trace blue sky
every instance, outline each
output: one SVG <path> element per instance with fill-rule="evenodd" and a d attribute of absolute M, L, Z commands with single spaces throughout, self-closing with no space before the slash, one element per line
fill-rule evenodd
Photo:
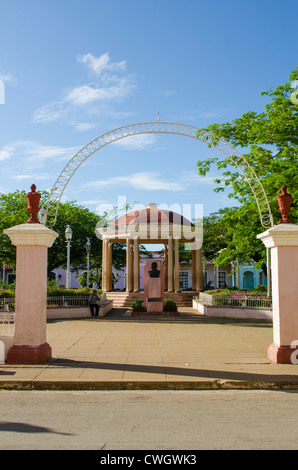
<path fill-rule="evenodd" d="M 0 191 L 6 193 L 19 189 L 28 191 L 33 181 L 39 190 L 50 190 L 67 162 L 84 146 L 97 137 L 118 127 L 140 122 L 155 121 L 159 111 L 161 121 L 182 123 L 202 128 L 214 122 L 228 122 L 250 110 L 262 111 L 268 99 L 259 95 L 262 91 L 286 82 L 290 73 L 297 65 L 297 4 L 291 1 L 278 1 L 158 0 L 12 0 L 2 1 L 0 5 L 0 78 L 5 86 L 5 103 L 0 105 L 0 164 L 1 170 Z M 128 204 L 153 202 L 170 206 L 204 204 L 204 215 L 234 203 L 224 194 L 213 193 L 215 172 L 205 178 L 197 176 L 196 161 L 216 154 L 204 144 L 182 136 L 149 134 L 138 138 L 128 137 L 97 152 L 78 169 L 65 190 L 62 200 L 74 200 L 92 210 L 99 210 L 117 204 L 119 196 L 125 197 Z"/>

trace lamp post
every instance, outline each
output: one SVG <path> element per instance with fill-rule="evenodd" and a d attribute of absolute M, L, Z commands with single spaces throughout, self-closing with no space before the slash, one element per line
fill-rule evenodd
<path fill-rule="evenodd" d="M 66 288 L 69 288 L 70 286 L 70 245 L 72 237 L 72 231 L 68 224 L 68 226 L 65 231 L 65 235 L 67 246 L 67 263 L 66 282 Z"/>
<path fill-rule="evenodd" d="M 87 258 L 87 276 L 86 287 L 89 288 L 89 257 L 91 249 L 91 244 L 89 238 L 87 238 L 86 246 Z"/>
<path fill-rule="evenodd" d="M 44 225 L 46 224 L 47 214 L 46 209 L 45 209 L 42 207 L 39 211 L 38 215 L 38 219 L 40 223 Z"/>

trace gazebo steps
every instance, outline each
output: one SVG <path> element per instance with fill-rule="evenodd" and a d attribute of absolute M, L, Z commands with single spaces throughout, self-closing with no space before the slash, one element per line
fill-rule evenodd
<path fill-rule="evenodd" d="M 113 300 L 113 304 L 114 308 L 121 307 L 128 308 L 133 301 L 137 299 L 144 299 L 144 292 L 120 292 L 114 291 L 116 292 L 107 292 L 106 295 L 107 300 Z M 192 306 L 192 298 L 198 293 L 192 292 L 164 292 L 164 299 L 171 299 L 176 302 L 177 306 L 180 307 Z"/>

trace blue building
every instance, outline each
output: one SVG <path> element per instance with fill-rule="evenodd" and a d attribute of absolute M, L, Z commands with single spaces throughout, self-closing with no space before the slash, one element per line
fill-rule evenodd
<path fill-rule="evenodd" d="M 239 268 L 239 288 L 244 289 L 253 289 L 261 285 L 267 286 L 267 278 L 262 270 L 262 269 L 255 270 L 255 268 L 253 264 L 249 264 L 245 265 L 240 265 Z"/>

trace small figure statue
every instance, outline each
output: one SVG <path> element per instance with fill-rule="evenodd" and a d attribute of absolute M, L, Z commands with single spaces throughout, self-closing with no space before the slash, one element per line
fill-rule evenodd
<path fill-rule="evenodd" d="M 31 192 L 30 192 L 26 194 L 26 198 L 28 203 L 27 211 L 29 212 L 30 216 L 26 223 L 40 223 L 36 216 L 39 212 L 39 203 L 41 198 L 41 194 L 37 193 L 36 190 L 36 185 L 32 183 L 31 188 Z"/>
<path fill-rule="evenodd" d="M 156 262 L 152 262 L 151 268 L 151 272 L 150 270 L 149 273 L 150 278 L 158 278 L 160 276 L 160 272 L 157 268 L 157 264 Z"/>
<path fill-rule="evenodd" d="M 287 186 L 283 185 L 281 189 L 281 194 L 277 196 L 279 207 L 279 212 L 281 213 L 282 217 L 282 218 L 279 222 L 279 224 L 284 223 L 288 224 L 292 223 L 290 219 L 289 220 L 288 215 L 291 211 L 290 207 L 292 199 L 291 195 L 287 193 Z"/>

